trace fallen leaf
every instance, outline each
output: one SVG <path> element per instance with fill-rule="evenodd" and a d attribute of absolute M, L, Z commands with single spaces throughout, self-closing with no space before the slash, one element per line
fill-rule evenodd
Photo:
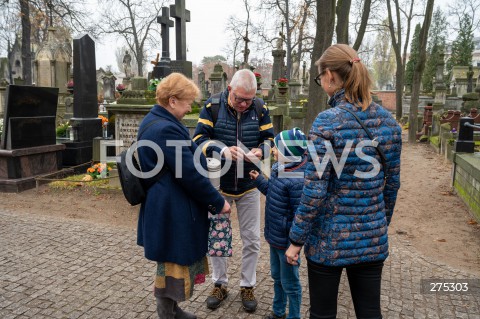
<path fill-rule="evenodd" d="M 471 218 L 468 222 L 469 225 L 477 225 L 478 223 L 478 222 L 472 219 Z"/>
<path fill-rule="evenodd" d="M 400 230 L 396 230 L 396 234 L 402 235 L 406 235 L 408 233 L 406 231 Z"/>
<path fill-rule="evenodd" d="M 441 242 L 446 242 L 446 240 L 444 239 L 436 239 L 436 241 Z"/>

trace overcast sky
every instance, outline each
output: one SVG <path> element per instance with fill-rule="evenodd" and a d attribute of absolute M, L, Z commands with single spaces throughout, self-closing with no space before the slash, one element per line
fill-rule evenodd
<path fill-rule="evenodd" d="M 186 26 L 187 42 L 187 60 L 191 61 L 195 64 L 199 64 L 202 59 L 206 56 L 225 55 L 222 50 L 228 41 L 225 30 L 227 19 L 232 15 L 236 15 L 240 18 L 244 13 L 243 0 L 186 0 L 186 9 L 190 10 L 191 22 L 187 22 Z M 97 44 L 96 53 L 96 61 L 97 69 L 108 65 L 112 65 L 114 69 L 118 69 L 115 58 L 115 41 L 109 41 L 104 44 Z M 175 33 L 174 28 L 170 28 L 170 57 L 175 60 Z M 153 52 L 149 58 L 153 58 L 157 53 L 161 53 L 161 45 L 157 52 Z M 174 4 L 174 0 L 170 0 L 170 4 Z"/>
<path fill-rule="evenodd" d="M 228 18 L 233 14 L 239 18 L 246 16 L 243 0 L 185 0 L 186 8 L 191 12 L 191 22 L 186 23 L 187 43 L 187 59 L 198 65 L 204 56 L 226 55 L 223 51 L 230 39 L 226 35 L 225 29 Z M 103 67 L 104 68 L 108 65 L 113 65 L 114 71 L 118 71 L 115 55 L 115 51 L 116 41 L 106 41 L 103 45 L 97 42 L 96 55 L 96 62 L 97 68 Z M 175 35 L 174 28 L 170 28 L 170 57 L 175 60 Z M 435 8 L 440 5 L 445 13 L 447 4 L 450 0 L 435 0 Z M 149 52 L 149 60 L 153 59 L 157 53 L 161 53 L 161 48 L 159 45 L 158 52 Z M 256 57 L 253 51 L 249 57 Z M 175 0 L 169 0 L 170 4 L 174 4 Z"/>

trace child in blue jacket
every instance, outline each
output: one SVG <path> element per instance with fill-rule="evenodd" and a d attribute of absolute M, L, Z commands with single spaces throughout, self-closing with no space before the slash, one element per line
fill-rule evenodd
<path fill-rule="evenodd" d="M 302 291 L 299 275 L 299 265 L 288 264 L 284 254 L 289 245 L 289 232 L 303 190 L 305 165 L 307 161 L 306 150 L 306 138 L 303 132 L 298 128 L 280 132 L 274 139 L 273 155 L 277 162 L 273 165 L 270 178 L 267 179 L 256 171 L 250 171 L 250 177 L 255 180 L 256 186 L 266 197 L 264 237 L 270 246 L 270 257 L 271 275 L 274 281 L 274 293 L 272 313 L 266 316 L 265 319 L 276 319 L 283 318 L 295 319 L 300 318 L 300 310 Z M 287 297 L 289 304 L 289 312 L 287 318 L 286 313 Z"/>

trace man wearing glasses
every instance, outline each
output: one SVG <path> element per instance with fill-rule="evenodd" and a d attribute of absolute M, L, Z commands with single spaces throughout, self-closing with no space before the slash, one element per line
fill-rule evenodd
<path fill-rule="evenodd" d="M 258 170 L 254 163 L 258 163 L 270 150 L 274 136 L 273 127 L 268 110 L 263 100 L 255 97 L 257 85 L 254 73 L 246 69 L 242 69 L 235 73 L 228 88 L 218 96 L 212 96 L 206 103 L 200 114 L 193 140 L 202 147 L 204 154 L 211 158 L 214 151 L 222 155 L 222 165 L 226 159 L 232 160 L 232 164 L 228 170 L 220 179 L 220 190 L 229 203 L 235 202 L 239 223 L 240 233 L 243 245 L 240 288 L 243 308 L 250 313 L 256 310 L 257 304 L 253 289 L 256 283 L 256 269 L 260 247 L 260 195 L 249 175 L 250 170 Z M 228 257 L 211 257 L 213 271 L 212 278 L 214 285 L 213 291 L 206 301 L 208 309 L 217 309 L 228 294 L 227 289 L 228 278 L 227 273 L 227 267 Z"/>

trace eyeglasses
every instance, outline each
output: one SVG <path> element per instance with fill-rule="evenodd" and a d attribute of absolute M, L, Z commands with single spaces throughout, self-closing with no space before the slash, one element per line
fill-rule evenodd
<path fill-rule="evenodd" d="M 314 78 L 314 81 L 317 85 L 321 87 L 322 86 L 321 83 L 321 76 L 325 73 L 323 72 L 319 74 Z"/>
<path fill-rule="evenodd" d="M 234 98 L 235 102 L 240 104 L 244 102 L 248 105 L 250 105 L 255 99 L 255 97 L 248 99 L 238 97 L 235 93 L 232 92 L 232 94 Z"/>

